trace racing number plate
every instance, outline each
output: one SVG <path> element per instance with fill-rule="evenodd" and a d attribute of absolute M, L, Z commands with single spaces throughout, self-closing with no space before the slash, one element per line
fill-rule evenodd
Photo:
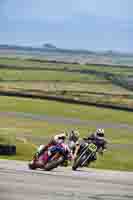
<path fill-rule="evenodd" d="M 90 143 L 88 147 L 89 149 L 90 150 L 93 152 L 96 152 L 97 148 L 97 146 L 95 144 L 91 143 L 91 145 Z"/>

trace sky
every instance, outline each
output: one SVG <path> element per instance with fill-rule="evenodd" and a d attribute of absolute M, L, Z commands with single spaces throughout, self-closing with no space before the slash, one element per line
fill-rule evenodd
<path fill-rule="evenodd" d="M 55 0 L 0 0 L 0 44 L 10 44 L 25 45 L 40 46 L 45 43 L 51 43 L 61 48 L 76 49 L 101 50 L 113 50 L 125 52 L 133 52 L 133 44 L 132 40 L 133 30 L 133 0 Z"/>

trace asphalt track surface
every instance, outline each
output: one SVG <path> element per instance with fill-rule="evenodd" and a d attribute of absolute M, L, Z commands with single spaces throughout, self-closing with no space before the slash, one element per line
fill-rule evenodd
<path fill-rule="evenodd" d="M 84 169 L 77 171 L 72 171 L 70 167 L 68 168 L 59 167 L 54 170 L 50 172 L 40 171 L 42 170 L 37 170 L 33 171 L 28 169 L 27 162 L 15 161 L 0 160 L 0 200 L 133 200 L 133 173 L 131 172 L 108 171 L 100 170 L 88 169 Z"/>

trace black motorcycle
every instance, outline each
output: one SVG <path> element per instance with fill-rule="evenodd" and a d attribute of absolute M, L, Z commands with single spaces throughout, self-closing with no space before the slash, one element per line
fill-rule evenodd
<path fill-rule="evenodd" d="M 80 167 L 88 166 L 91 161 L 94 160 L 95 155 L 96 157 L 97 148 L 96 143 L 95 145 L 92 141 L 92 143 L 85 143 L 81 145 L 77 154 L 77 156 L 73 163 L 72 168 L 72 170 L 76 170 L 79 166 Z"/>

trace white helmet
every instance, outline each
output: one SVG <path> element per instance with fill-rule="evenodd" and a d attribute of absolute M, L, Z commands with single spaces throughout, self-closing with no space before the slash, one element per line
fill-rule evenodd
<path fill-rule="evenodd" d="M 70 134 L 69 135 L 69 140 L 71 140 L 75 142 L 78 141 L 80 135 L 78 130 L 71 130 Z"/>
<path fill-rule="evenodd" d="M 64 130 L 64 132 L 60 132 L 62 133 L 58 134 L 58 138 L 61 139 L 65 140 L 67 138 L 67 134 Z"/>
<path fill-rule="evenodd" d="M 96 136 L 100 138 L 103 138 L 104 136 L 104 129 L 102 128 L 100 128 L 96 130 Z"/>
<path fill-rule="evenodd" d="M 67 136 L 65 132 L 61 132 L 60 134 L 54 136 L 54 141 L 58 142 L 59 143 L 63 143 L 66 139 Z"/>

